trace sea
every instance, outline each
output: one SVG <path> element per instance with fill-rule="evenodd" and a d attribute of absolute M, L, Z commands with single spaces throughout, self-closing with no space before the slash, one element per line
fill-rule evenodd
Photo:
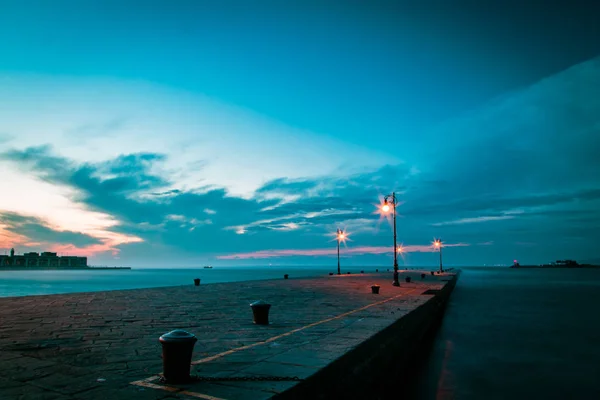
<path fill-rule="evenodd" d="M 465 267 L 447 306 L 445 315 L 436 333 L 432 335 L 414 367 L 410 382 L 398 387 L 398 398 L 433 400 L 472 399 L 600 399 L 600 269 L 516 269 L 493 267 Z M 80 271 L 0 271 L 0 297 L 140 288 L 193 284 L 193 278 L 201 278 L 202 284 L 263 279 L 281 279 L 284 273 L 294 277 L 322 276 L 335 271 L 329 267 L 215 267 L 211 269 L 149 269 Z M 364 267 L 365 272 L 373 271 L 375 267 Z M 359 268 L 354 267 L 347 270 L 358 272 Z"/>
<path fill-rule="evenodd" d="M 600 269 L 522 269 L 500 268 L 462 268 L 461 276 L 450 298 L 443 321 L 428 351 L 422 354 L 422 362 L 405 398 L 432 400 L 469 399 L 600 399 Z"/>
<path fill-rule="evenodd" d="M 151 269 L 138 268 L 118 270 L 114 269 L 96 270 L 70 270 L 0 271 L 0 297 L 37 295 L 131 289 L 186 285 L 193 284 L 195 278 L 201 278 L 201 284 L 271 279 L 282 278 L 286 273 L 291 277 L 308 277 L 328 275 L 329 272 L 334 272 L 334 268 L 326 267 L 215 267 L 211 269 L 203 268 L 196 269 L 190 268 Z M 352 272 L 361 272 L 355 267 L 346 269 Z"/>

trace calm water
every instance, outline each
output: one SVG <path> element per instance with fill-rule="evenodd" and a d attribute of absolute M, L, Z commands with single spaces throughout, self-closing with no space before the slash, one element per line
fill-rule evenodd
<path fill-rule="evenodd" d="M 424 366 L 413 397 L 417 399 L 600 399 L 600 270 L 529 270 L 465 268 L 451 298 L 441 328 L 436 337 L 428 361 Z"/>
<path fill-rule="evenodd" d="M 286 273 L 293 277 L 326 275 L 329 271 L 333 272 L 333 268 L 268 267 L 215 267 L 211 269 L 149 269 L 80 271 L 50 270 L 28 271 L 0 271 L 0 297 L 98 291 L 184 285 L 193 284 L 193 278 L 200 278 L 202 283 L 228 282 L 280 278 Z M 356 271 L 350 267 L 350 271 Z"/>

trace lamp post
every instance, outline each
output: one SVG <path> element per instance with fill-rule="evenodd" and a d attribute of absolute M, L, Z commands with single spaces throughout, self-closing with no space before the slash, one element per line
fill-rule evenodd
<path fill-rule="evenodd" d="M 439 239 L 438 239 L 434 241 L 434 246 L 439 249 L 440 267 L 439 272 L 441 273 L 443 272 L 442 255 L 442 241 Z"/>
<path fill-rule="evenodd" d="M 338 264 L 337 265 L 338 271 L 338 275 L 341 275 L 340 264 L 340 242 L 345 239 L 345 235 L 344 231 L 338 228 L 337 231 L 337 260 Z"/>
<path fill-rule="evenodd" d="M 385 213 L 389 212 L 390 208 L 390 202 L 392 207 L 393 217 L 393 231 L 394 267 L 393 282 L 393 286 L 400 286 L 398 278 L 397 248 L 396 222 L 396 211 L 397 199 L 394 191 L 393 193 L 384 197 L 384 202 L 381 210 Z"/>

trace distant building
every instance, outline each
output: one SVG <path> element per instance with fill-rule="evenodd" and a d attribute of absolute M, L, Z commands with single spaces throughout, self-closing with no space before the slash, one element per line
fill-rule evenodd
<path fill-rule="evenodd" d="M 57 253 L 51 252 L 43 252 L 40 254 L 36 252 L 30 252 L 20 255 L 15 255 L 14 247 L 10 252 L 10 255 L 0 255 L 0 267 L 14 266 L 25 267 L 87 267 L 87 257 L 69 256 L 58 256 Z"/>

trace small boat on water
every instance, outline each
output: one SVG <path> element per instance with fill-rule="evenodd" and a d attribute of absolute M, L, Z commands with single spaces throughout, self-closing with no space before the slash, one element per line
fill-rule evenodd
<path fill-rule="evenodd" d="M 205 269 L 211 269 L 214 267 L 210 266 L 204 266 Z"/>

